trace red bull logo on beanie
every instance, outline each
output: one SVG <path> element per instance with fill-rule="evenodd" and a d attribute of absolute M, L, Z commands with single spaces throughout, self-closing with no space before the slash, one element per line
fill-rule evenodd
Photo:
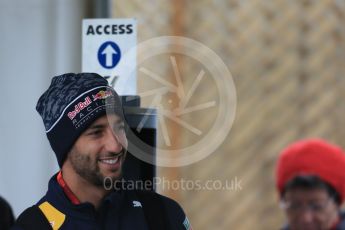
<path fill-rule="evenodd" d="M 98 94 L 92 95 L 93 99 L 93 101 L 95 101 L 101 99 L 105 99 L 113 95 L 113 93 L 109 90 L 103 91 L 105 90 L 102 90 L 97 93 Z"/>
<path fill-rule="evenodd" d="M 87 96 L 84 101 L 85 102 L 80 102 L 74 106 L 74 110 L 68 113 L 68 117 L 72 120 L 76 117 L 75 116 L 88 106 L 92 103 L 92 102 L 89 96 Z"/>

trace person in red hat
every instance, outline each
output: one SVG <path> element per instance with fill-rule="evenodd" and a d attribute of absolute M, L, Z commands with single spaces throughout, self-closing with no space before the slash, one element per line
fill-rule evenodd
<path fill-rule="evenodd" d="M 287 147 L 280 153 L 276 169 L 276 187 L 280 196 L 281 205 L 287 217 L 287 225 L 282 229 L 287 230 L 345 230 L 345 215 L 340 211 L 340 207 L 345 198 L 345 155 L 342 149 L 321 139 L 308 139 L 295 142 Z"/>

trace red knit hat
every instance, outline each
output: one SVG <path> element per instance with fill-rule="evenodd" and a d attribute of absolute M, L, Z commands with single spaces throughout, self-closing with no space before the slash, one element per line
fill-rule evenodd
<path fill-rule="evenodd" d="M 323 140 L 319 139 L 308 139 L 293 143 L 282 151 L 279 157 L 276 169 L 276 186 L 281 196 L 285 185 L 285 184 L 296 176 L 301 175 L 314 175 L 319 177 L 323 180 L 331 185 L 340 195 L 341 202 L 343 202 L 345 197 L 345 156 L 342 149 Z"/>

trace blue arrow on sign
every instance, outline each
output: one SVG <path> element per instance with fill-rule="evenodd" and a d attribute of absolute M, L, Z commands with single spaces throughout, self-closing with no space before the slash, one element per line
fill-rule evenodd
<path fill-rule="evenodd" d="M 101 66 L 108 69 L 114 68 L 119 62 L 121 58 L 121 51 L 119 47 L 116 43 L 111 41 L 107 41 L 102 44 L 98 50 L 98 60 Z"/>

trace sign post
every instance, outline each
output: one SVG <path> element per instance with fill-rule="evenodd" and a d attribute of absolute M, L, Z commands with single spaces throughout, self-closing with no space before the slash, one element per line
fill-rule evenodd
<path fill-rule="evenodd" d="M 136 19 L 84 19 L 82 29 L 82 72 L 94 72 L 99 74 L 106 78 L 109 82 L 120 95 L 137 95 L 136 84 L 136 71 L 130 71 L 128 69 L 135 70 L 136 62 L 136 52 L 128 52 L 130 49 L 135 48 L 137 41 L 137 24 Z M 131 68 L 127 68 L 130 64 Z"/>

